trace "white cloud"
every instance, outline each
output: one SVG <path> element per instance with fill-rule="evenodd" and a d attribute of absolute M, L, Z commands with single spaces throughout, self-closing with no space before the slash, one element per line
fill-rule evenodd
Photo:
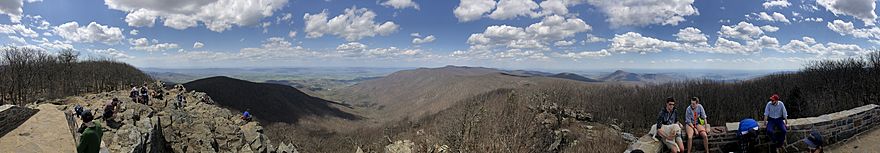
<path fill-rule="evenodd" d="M 547 0 L 543 1 L 539 4 L 542 10 L 540 14 L 543 15 L 550 15 L 554 14 L 559 15 L 568 15 L 569 13 L 568 7 L 570 7 L 581 4 L 585 2 L 584 0 Z"/>
<path fill-rule="evenodd" d="M 290 31 L 288 34 L 288 37 L 292 38 L 296 38 L 297 34 L 297 31 L 292 31 L 294 30 Z"/>
<path fill-rule="evenodd" d="M 193 48 L 196 49 L 204 47 L 204 44 L 202 42 L 196 41 L 193 45 L 192 49 Z"/>
<path fill-rule="evenodd" d="M 113 58 L 118 59 L 128 59 L 135 58 L 135 57 L 128 55 L 121 51 L 119 51 L 113 48 L 109 48 L 105 49 L 90 49 L 88 50 L 94 53 L 103 55 L 107 55 Z"/>
<path fill-rule="evenodd" d="M 788 19 L 782 14 L 778 12 L 774 12 L 770 14 L 769 14 L 766 12 L 761 12 L 757 13 L 753 13 L 751 14 L 756 16 L 758 20 L 770 21 L 771 22 L 777 22 L 790 23 L 792 22 Z"/>
<path fill-rule="evenodd" d="M 130 45 L 131 45 L 130 49 L 145 51 L 149 52 L 164 51 L 171 49 L 179 48 L 179 45 L 175 43 L 159 43 L 158 40 L 154 39 L 151 41 L 146 38 L 140 38 L 136 39 L 130 39 L 128 40 Z"/>
<path fill-rule="evenodd" d="M 113 27 L 92 22 L 85 26 L 80 27 L 77 22 L 69 22 L 58 26 L 53 29 L 53 32 L 61 37 L 74 42 L 99 42 L 107 44 L 114 44 L 124 39 L 125 38 L 123 34 L 121 29 L 117 27 Z"/>
<path fill-rule="evenodd" d="M 417 37 L 412 40 L 412 43 L 415 44 L 420 44 L 429 43 L 435 41 L 435 36 L 431 35 L 429 35 L 423 38 L 421 38 Z"/>
<path fill-rule="evenodd" d="M 230 28 L 234 25 L 241 26 L 256 25 L 262 18 L 272 16 L 273 12 L 280 9 L 287 4 L 288 0 L 193 0 L 189 1 L 171 0 L 157 0 L 151 1 L 129 0 L 105 0 L 105 4 L 111 9 L 123 11 L 130 13 L 126 17 L 126 22 L 131 26 L 137 27 L 152 26 L 157 18 L 164 20 L 164 25 L 170 27 L 177 29 L 184 29 L 197 26 L 199 22 L 203 23 L 208 29 L 218 32 L 222 32 Z"/>
<path fill-rule="evenodd" d="M 2 0 L 4 1 L 0 1 L 0 14 L 5 14 L 9 16 L 12 23 L 18 23 L 20 22 L 23 10 L 22 11 L 23 1 L 21 0 Z"/>
<path fill-rule="evenodd" d="M 557 57 L 560 57 L 573 59 L 576 60 L 586 58 L 592 58 L 609 56 L 612 54 L 608 51 L 603 49 L 604 50 L 596 51 L 592 51 L 574 52 L 570 52 L 562 54 L 561 53 L 553 54 Z"/>
<path fill-rule="evenodd" d="M 660 52 L 666 49 L 673 49 L 675 50 L 681 48 L 679 43 L 661 40 L 655 38 L 647 37 L 642 36 L 640 33 L 632 32 L 628 32 L 624 34 L 615 34 L 615 37 L 611 39 L 609 51 L 614 52 L 623 53 L 627 53 L 631 52 L 643 54 L 650 53 L 655 53 Z"/>
<path fill-rule="evenodd" d="M 17 33 L 18 35 L 26 37 L 35 38 L 39 36 L 39 34 L 33 30 L 20 24 L 10 25 L 0 24 L 0 33 L 9 34 L 13 34 Z"/>
<path fill-rule="evenodd" d="M 8 36 L 9 39 L 13 41 L 11 42 L 18 43 L 19 45 L 23 45 L 27 44 L 26 40 L 23 38 L 15 36 Z"/>
<path fill-rule="evenodd" d="M 328 18 L 326 10 L 318 14 L 312 14 L 306 13 L 304 16 L 306 38 L 314 38 L 321 37 L 325 34 L 335 35 L 348 41 L 357 41 L 363 38 L 378 35 L 386 36 L 397 31 L 400 26 L 391 21 L 388 21 L 378 25 L 373 19 L 377 16 L 374 12 L 364 8 L 353 8 L 345 9 L 345 13 L 328 20 Z"/>
<path fill-rule="evenodd" d="M 676 36 L 676 41 L 682 42 L 687 45 L 696 46 L 708 46 L 708 42 L 707 44 L 708 39 L 707 35 L 703 34 L 702 31 L 696 28 L 692 27 L 686 27 L 688 28 L 680 29 L 678 33 L 673 35 Z"/>
<path fill-rule="evenodd" d="M 732 38 L 743 40 L 750 40 L 753 38 L 757 38 L 764 34 L 764 31 L 759 27 L 747 22 L 742 21 L 735 25 L 730 26 L 722 25 L 721 29 L 718 33 L 719 37 Z"/>
<path fill-rule="evenodd" d="M 139 34 L 139 30 L 133 29 L 128 33 L 131 35 L 138 35 Z"/>
<path fill-rule="evenodd" d="M 58 40 L 50 41 L 48 39 L 44 38 L 39 38 L 41 39 L 33 39 L 34 42 L 39 44 L 39 46 L 47 50 L 50 49 L 58 50 L 65 49 L 74 49 L 73 45 Z"/>
<path fill-rule="evenodd" d="M 370 49 L 365 45 L 358 42 L 350 42 L 348 43 L 344 43 L 337 46 L 336 51 L 337 54 L 331 56 L 335 56 L 349 58 L 365 58 L 388 59 L 399 59 L 403 57 L 413 57 L 417 58 L 420 56 L 428 55 L 419 49 L 403 49 L 395 47 L 379 48 L 374 48 Z"/>
<path fill-rule="evenodd" d="M 841 35 L 852 35 L 853 37 L 860 38 L 876 39 L 880 39 L 880 28 L 876 27 L 866 28 L 856 28 L 852 22 L 846 22 L 839 20 L 835 20 L 830 22 L 826 25 L 829 29 L 838 33 Z"/>
<path fill-rule="evenodd" d="M 821 6 L 825 7 L 829 11 L 837 15 L 847 15 L 852 16 L 863 21 L 867 25 L 873 25 L 877 17 L 875 12 L 876 6 L 875 0 L 817 0 L 816 2 Z"/>
<path fill-rule="evenodd" d="M 512 49 L 529 49 L 548 50 L 547 45 L 556 41 L 574 37 L 576 33 L 585 32 L 591 30 L 591 26 L 587 25 L 583 20 L 576 18 L 569 18 L 567 19 L 557 15 L 544 17 L 541 22 L 535 23 L 525 28 L 516 27 L 505 25 L 487 27 L 483 33 L 479 33 L 473 34 L 469 37 L 467 42 L 472 45 L 472 48 L 487 49 L 497 46 L 501 46 Z"/>
<path fill-rule="evenodd" d="M 568 41 L 564 40 L 556 41 L 554 44 L 554 46 L 570 46 L 574 44 L 576 40 L 572 39 L 570 40 L 566 40 Z"/>
<path fill-rule="evenodd" d="M 780 52 L 792 53 L 801 52 L 821 56 L 829 54 L 833 55 L 842 56 L 848 53 L 854 54 L 858 54 L 867 51 L 855 44 L 842 44 L 830 42 L 823 44 L 816 43 L 815 39 L 808 37 L 803 37 L 802 40 L 793 39 L 789 41 L 789 43 L 781 47 Z"/>
<path fill-rule="evenodd" d="M 419 5 L 414 2 L 412 1 L 414 0 L 388 0 L 380 4 L 387 7 L 392 7 L 396 9 L 403 9 L 412 7 L 413 8 L 417 10 L 419 10 Z"/>
<path fill-rule="evenodd" d="M 779 30 L 781 28 L 774 26 L 769 25 L 766 25 L 762 26 L 759 28 L 765 32 L 775 32 Z"/>
<path fill-rule="evenodd" d="M 587 34 L 586 38 L 581 42 L 584 44 L 589 43 L 602 42 L 607 41 L 607 39 L 595 36 L 596 35 L 591 34 Z"/>
<path fill-rule="evenodd" d="M 714 46 L 711 50 L 707 51 L 712 53 L 733 54 L 748 54 L 757 52 L 761 48 L 758 48 L 751 46 L 742 45 L 741 43 L 723 38 L 719 37 L 716 41 Z"/>
<path fill-rule="evenodd" d="M 477 20 L 481 18 L 484 14 L 488 13 L 495 8 L 496 4 L 495 0 L 461 0 L 458 6 L 454 10 L 453 12 L 459 22 L 465 22 Z"/>
<path fill-rule="evenodd" d="M 490 19 L 502 20 L 515 18 L 519 16 L 539 16 L 534 10 L 540 6 L 532 0 L 500 0 L 497 4 L 496 9 L 492 13 L 488 15 Z"/>
<path fill-rule="evenodd" d="M 679 22 L 685 21 L 684 16 L 699 15 L 697 8 L 692 5 L 694 1 L 692 0 L 629 0 L 588 0 L 588 3 L 596 7 L 601 11 L 605 13 L 607 17 L 606 21 L 610 23 L 612 27 L 629 26 L 643 26 L 652 24 L 671 25 L 678 25 Z"/>
<path fill-rule="evenodd" d="M 769 9 L 773 7 L 778 7 L 783 8 L 787 7 L 791 5 L 791 3 L 786 0 L 767 0 L 762 4 L 765 9 Z"/>

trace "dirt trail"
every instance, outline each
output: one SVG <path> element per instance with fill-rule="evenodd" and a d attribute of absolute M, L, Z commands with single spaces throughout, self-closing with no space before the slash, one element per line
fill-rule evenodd
<path fill-rule="evenodd" d="M 67 123 L 64 113 L 58 109 L 59 105 L 43 104 L 37 107 L 40 111 L 16 129 L 12 131 L 0 139 L 0 152 L 14 152 L 18 153 L 41 152 L 66 153 L 76 152 L 74 141 Z"/>
<path fill-rule="evenodd" d="M 880 151 L 880 135 L 880 128 L 876 128 L 869 131 L 853 137 L 853 138 L 846 142 L 841 142 L 841 144 L 833 146 L 829 148 L 828 153 L 860 153 L 875 152 Z"/>

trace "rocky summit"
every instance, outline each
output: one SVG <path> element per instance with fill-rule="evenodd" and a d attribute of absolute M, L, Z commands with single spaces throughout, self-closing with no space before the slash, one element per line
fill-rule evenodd
<path fill-rule="evenodd" d="M 287 153 L 298 152 L 293 144 L 283 142 L 277 147 L 273 145 L 267 136 L 263 134 L 263 127 L 257 122 L 249 122 L 242 120 L 240 114 L 214 105 L 214 101 L 206 93 L 196 92 L 188 92 L 179 86 L 169 90 L 163 89 L 156 85 L 150 89 L 160 89 L 159 94 L 151 96 L 149 105 L 134 102 L 128 96 L 128 91 L 116 91 L 59 99 L 55 103 L 67 104 L 62 109 L 71 113 L 75 105 L 80 105 L 92 111 L 98 119 L 104 110 L 104 105 L 117 97 L 121 102 L 117 108 L 117 113 L 107 121 L 100 120 L 99 123 L 104 127 L 103 142 L 102 148 L 110 152 L 272 152 Z M 177 94 L 182 94 L 187 101 L 180 107 L 175 106 Z M 78 125 L 79 119 L 69 121 Z"/>

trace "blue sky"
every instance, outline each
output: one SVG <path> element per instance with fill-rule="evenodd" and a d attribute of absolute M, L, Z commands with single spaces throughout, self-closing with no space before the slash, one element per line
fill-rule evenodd
<path fill-rule="evenodd" d="M 10 47 L 28 47 L 52 53 L 67 47 L 76 50 L 88 57 L 109 57 L 141 67 L 174 68 L 240 67 L 432 67 L 448 65 L 460 65 L 508 68 L 563 69 L 798 69 L 807 61 L 858 56 L 874 51 L 880 40 L 880 28 L 876 27 L 876 2 L 872 0 L 770 0 L 731 1 L 719 0 L 614 0 L 475 0 L 447 1 L 425 0 L 326 0 L 322 1 L 282 0 L 156 0 L 150 1 L 130 0 L 63 1 L 53 0 L 4 0 L 0 5 L 0 35 L 0 43 Z"/>

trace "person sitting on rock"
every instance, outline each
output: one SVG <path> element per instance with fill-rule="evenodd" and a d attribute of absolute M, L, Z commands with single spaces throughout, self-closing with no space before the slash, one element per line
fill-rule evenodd
<path fill-rule="evenodd" d="M 104 112 L 102 118 L 106 121 L 107 121 L 111 120 L 116 110 L 116 106 L 118 105 L 119 101 L 117 98 L 113 98 L 112 101 L 111 101 L 106 104 L 105 103 Z"/>
<path fill-rule="evenodd" d="M 707 153 L 709 152 L 708 141 L 708 129 L 706 120 L 707 116 L 703 107 L 700 103 L 699 97 L 693 97 L 689 99 L 691 103 L 689 107 L 686 108 L 685 118 L 686 130 L 688 141 L 688 152 L 692 152 L 693 146 L 693 138 L 695 134 L 703 138 L 703 145 Z"/>
<path fill-rule="evenodd" d="M 249 112 L 250 111 L 244 111 L 242 116 L 241 119 L 245 121 L 251 121 L 252 117 Z"/>
<path fill-rule="evenodd" d="M 810 135 L 809 135 L 802 141 L 806 144 L 807 144 L 809 151 L 809 153 L 822 153 L 823 151 L 824 142 L 823 137 L 819 131 L 815 129 L 812 129 Z"/>
<path fill-rule="evenodd" d="M 80 142 L 77 146 L 77 153 L 98 153 L 100 150 L 101 139 L 103 134 L 103 130 L 100 125 L 94 121 L 94 117 L 89 110 L 84 110 L 81 116 L 83 123 L 78 129 L 76 133 L 80 133 Z"/>
<path fill-rule="evenodd" d="M 783 102 L 779 100 L 781 98 L 776 94 L 774 94 L 770 97 L 771 101 L 766 104 L 764 112 L 764 120 L 766 123 L 767 134 L 771 139 L 773 143 L 773 147 L 777 151 L 784 146 L 785 139 L 787 131 L 786 121 L 785 120 L 788 116 L 785 106 Z"/>
<path fill-rule="evenodd" d="M 666 101 L 665 107 L 661 110 L 657 119 L 656 126 L 657 124 L 657 134 L 664 139 L 661 141 L 674 153 L 678 153 L 683 151 L 684 147 L 682 139 L 679 135 L 681 131 L 681 127 L 677 120 L 677 116 L 675 112 L 675 98 L 669 97 Z"/>

